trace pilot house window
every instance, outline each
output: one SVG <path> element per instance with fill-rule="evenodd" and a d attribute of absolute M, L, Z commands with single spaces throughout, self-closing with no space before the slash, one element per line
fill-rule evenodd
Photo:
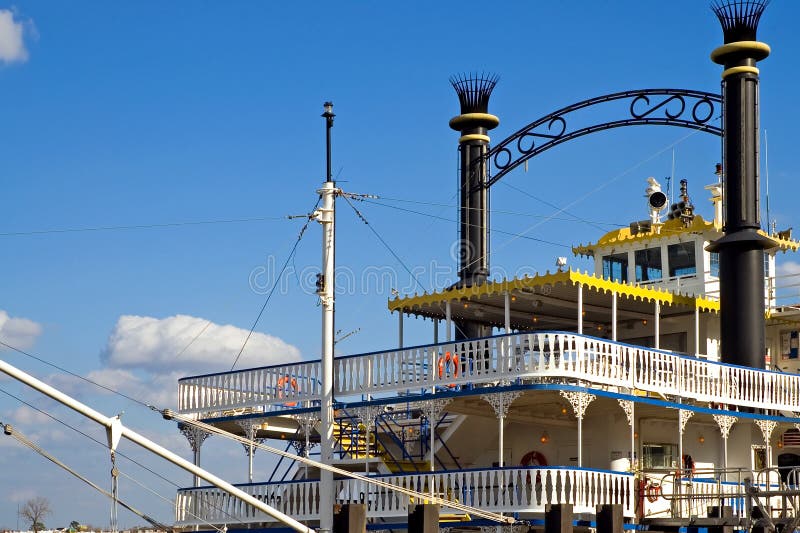
<path fill-rule="evenodd" d="M 693 242 L 686 242 L 670 245 L 668 247 L 668 253 L 669 273 L 670 277 L 684 276 L 696 274 L 695 246 Z"/>
<path fill-rule="evenodd" d="M 627 270 L 628 266 L 628 257 L 627 253 L 623 253 L 619 254 L 614 254 L 603 257 L 603 274 L 604 278 L 625 283 L 628 281 L 628 274 Z"/>
<path fill-rule="evenodd" d="M 661 253 L 660 248 L 643 249 L 635 251 L 635 270 L 637 282 L 645 282 L 655 280 L 660 280 L 663 276 L 662 272 Z"/>

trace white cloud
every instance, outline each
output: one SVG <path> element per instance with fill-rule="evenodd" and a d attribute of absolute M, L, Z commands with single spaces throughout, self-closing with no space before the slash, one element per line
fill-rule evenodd
<path fill-rule="evenodd" d="M 42 331 L 42 326 L 34 321 L 24 318 L 20 318 L 10 317 L 6 311 L 0 310 L 0 340 L 16 348 L 25 349 L 31 346 Z M 8 348 L 0 346 L 0 352 Z"/>
<path fill-rule="evenodd" d="M 41 412 L 24 405 L 18 408 L 11 414 L 11 418 L 15 424 L 22 425 L 43 424 L 52 422 L 51 418 Z"/>
<path fill-rule="evenodd" d="M 28 58 L 28 52 L 24 44 L 25 23 L 14 18 L 14 13 L 10 10 L 4 9 L 0 9 L 0 63 L 4 63 L 25 62 Z"/>
<path fill-rule="evenodd" d="M 201 318 L 184 315 L 178 315 L 161 319 L 150 317 L 124 315 L 120 317 L 100 357 L 109 369 L 140 369 L 152 373 L 154 379 L 160 380 L 165 373 L 179 372 L 183 375 L 193 373 L 224 371 L 230 369 L 249 331 L 230 325 L 218 325 Z M 298 349 L 277 337 L 254 331 L 236 368 L 268 365 L 299 360 L 301 355 Z M 118 383 L 128 377 L 121 374 L 106 374 L 102 376 Z"/>
<path fill-rule="evenodd" d="M 776 272 L 778 276 L 782 277 L 795 276 L 800 274 L 800 263 L 792 261 L 783 261 L 776 265 Z"/>

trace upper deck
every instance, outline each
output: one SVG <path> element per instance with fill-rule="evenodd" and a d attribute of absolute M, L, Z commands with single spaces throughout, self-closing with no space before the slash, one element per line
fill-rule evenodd
<path fill-rule="evenodd" d="M 673 399 L 687 405 L 700 402 L 723 405 L 730 409 L 747 408 L 800 412 L 800 376 L 725 364 L 704 359 L 571 333 L 553 331 L 503 335 L 467 341 L 434 344 L 334 358 L 335 398 L 340 402 L 353 402 L 373 398 L 396 398 L 402 402 L 410 395 L 428 395 L 443 391 L 458 392 L 459 388 L 479 388 L 510 382 L 522 385 L 539 383 L 580 385 L 592 389 L 603 389 L 630 395 L 649 393 Z M 311 361 L 188 377 L 179 380 L 179 412 L 206 418 L 242 413 L 276 413 L 318 405 L 320 398 L 321 361 Z"/>

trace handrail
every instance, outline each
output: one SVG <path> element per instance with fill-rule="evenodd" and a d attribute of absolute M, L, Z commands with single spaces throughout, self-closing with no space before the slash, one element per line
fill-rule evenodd
<path fill-rule="evenodd" d="M 335 394 L 339 401 L 368 394 L 374 398 L 392 397 L 412 391 L 464 385 L 491 384 L 503 380 L 518 381 L 561 380 L 680 396 L 689 400 L 777 410 L 800 411 L 800 375 L 737 366 L 664 351 L 567 332 L 549 331 L 509 334 L 455 342 L 432 344 L 337 358 L 334 362 Z M 321 370 L 318 360 L 299 363 L 269 366 L 229 373 L 211 374 L 184 378 L 179 381 L 179 412 L 207 414 L 239 409 L 282 410 L 288 405 L 319 400 L 320 388 L 317 379 Z M 459 355 L 459 367 L 445 367 L 440 376 L 437 362 L 447 352 Z M 277 385 L 286 383 L 285 375 L 296 376 L 297 387 L 281 388 Z"/>
<path fill-rule="evenodd" d="M 393 484 L 420 492 L 427 492 L 432 486 L 438 495 L 472 507 L 504 513 L 542 513 L 547 505 L 562 503 L 572 504 L 577 513 L 594 512 L 596 504 L 622 504 L 625 517 L 634 517 L 636 491 L 633 474 L 593 469 L 541 467 L 508 467 L 402 474 L 386 474 L 379 476 Z M 269 517 L 232 502 L 212 487 L 179 489 L 176 502 L 176 522 L 182 526 L 194 525 L 195 521 L 204 521 L 214 524 L 239 522 L 244 523 L 269 522 Z M 242 489 L 260 500 L 265 501 L 301 520 L 318 520 L 319 486 L 317 481 L 239 485 Z M 411 500 L 408 496 L 378 486 L 367 486 L 362 480 L 338 479 L 335 483 L 335 499 L 337 503 L 365 503 L 368 517 L 406 518 Z M 195 518 L 187 514 L 189 509 L 199 516 Z"/>

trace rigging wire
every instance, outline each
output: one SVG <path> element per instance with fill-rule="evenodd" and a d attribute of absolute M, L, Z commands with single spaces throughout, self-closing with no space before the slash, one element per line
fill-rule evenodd
<path fill-rule="evenodd" d="M 560 207 L 552 203 L 542 199 L 528 192 L 505 181 L 500 181 L 503 185 L 524 195 L 529 197 L 557 210 L 561 209 Z M 604 229 L 600 225 L 579 217 L 564 209 L 562 212 L 570 216 L 568 220 L 572 220 L 583 223 L 604 231 Z M 555 220 L 555 217 L 550 217 L 550 220 Z M 620 225 L 614 225 L 616 226 L 623 227 Z"/>
<path fill-rule="evenodd" d="M 432 218 L 447 222 L 458 223 L 456 220 L 423 212 L 391 205 L 379 202 L 369 199 L 362 199 L 363 202 L 388 208 Z M 570 248 L 569 245 L 564 244 L 537 238 L 530 236 L 492 228 L 488 228 L 490 232 L 513 236 L 540 243 L 560 247 Z M 468 224 L 471 228 L 476 225 Z"/>
<path fill-rule="evenodd" d="M 97 439 L 92 436 L 28 402 L 9 392 L 0 387 L 0 392 L 14 399 L 19 402 L 69 429 L 79 434 L 106 449 L 108 448 L 107 444 Z M 117 450 L 116 454 L 141 468 L 165 482 L 177 488 L 182 486 L 171 480 L 133 458 Z M 229 513 L 228 513 L 218 506 L 208 503 L 216 510 L 227 515 L 231 518 L 235 518 Z M 199 516 L 189 513 L 201 520 L 203 519 Z M 153 406 L 149 406 L 150 410 L 155 410 Z"/>
<path fill-rule="evenodd" d="M 127 230 L 152 229 L 202 225 L 242 223 L 270 221 L 284 220 L 288 217 L 252 217 L 250 218 L 206 220 L 194 221 L 185 221 L 170 223 L 161 223 L 130 225 L 86 227 L 58 228 L 54 228 L 42 230 L 33 230 L 10 232 L 0 232 L 0 237 L 26 236 L 52 234 L 92 232 Z"/>
<path fill-rule="evenodd" d="M 462 208 L 458 205 L 438 202 L 430 202 L 400 198 L 377 195 L 370 198 L 381 200 L 421 205 L 454 209 L 479 210 L 481 208 L 471 207 Z M 609 222 L 593 221 L 582 219 L 576 215 L 569 213 L 570 217 L 551 217 L 551 220 L 568 221 L 577 221 L 592 225 L 596 227 L 602 226 L 623 227 L 627 225 Z M 517 216 L 533 218 L 544 218 L 549 216 L 523 212 L 495 209 L 488 209 L 489 214 L 497 214 Z M 521 193 L 527 195 L 536 200 L 541 200 L 522 189 L 517 188 Z M 550 205 L 557 209 L 559 206 Z"/>
<path fill-rule="evenodd" d="M 391 247 L 387 242 L 368 221 L 360 211 L 355 206 L 351 201 L 348 194 L 342 194 L 342 196 L 348 204 L 354 211 L 357 217 L 364 222 L 364 223 L 371 231 L 381 243 L 400 264 L 423 291 L 427 291 L 427 289 L 422 285 L 417 277 L 412 272 L 405 263 Z"/>
<path fill-rule="evenodd" d="M 239 351 L 235 358 L 230 370 L 234 369 L 254 331 L 274 293 L 284 272 L 293 258 L 302 239 L 308 227 L 313 219 L 310 213 L 308 219 L 301 229 L 297 238 L 292 248 L 281 269 L 277 275 L 271 289 L 270 290 Z M 317 209 L 321 201 L 321 196 L 310 212 L 313 213 Z"/>
<path fill-rule="evenodd" d="M 31 353 L 0 340 L 0 345 L 18 353 L 26 356 L 44 364 L 54 368 L 71 376 L 79 379 L 113 394 L 118 395 L 130 401 L 151 409 L 151 406 L 145 402 L 92 380 L 53 363 Z"/>
<path fill-rule="evenodd" d="M 114 496 L 113 494 L 102 488 L 34 443 L 18 430 L 11 425 L 0 422 L 5 434 L 12 437 L 25 446 L 31 449 L 85 483 L 97 491 L 111 499 L 124 508 L 135 514 L 157 528 L 172 532 L 172 528 L 161 523 L 140 511 L 124 501 Z"/>
<path fill-rule="evenodd" d="M 173 506 L 177 505 L 175 500 L 161 494 L 153 489 L 143 484 L 136 479 L 123 472 L 120 472 L 121 475 L 143 489 Z M 185 513 L 197 519 L 205 525 L 210 527 L 220 533 L 227 533 L 227 527 L 220 528 L 209 522 L 185 507 L 184 510 Z M 207 501 L 204 504 L 226 514 L 231 519 L 237 518 Z"/>

